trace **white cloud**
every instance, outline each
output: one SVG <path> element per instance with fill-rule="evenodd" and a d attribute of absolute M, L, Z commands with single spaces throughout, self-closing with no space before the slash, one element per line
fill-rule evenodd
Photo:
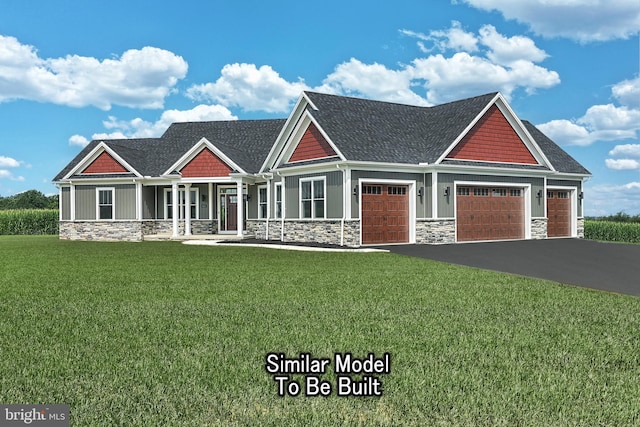
<path fill-rule="evenodd" d="M 607 168 L 615 170 L 640 170 L 640 162 L 634 159 L 606 159 L 605 162 Z"/>
<path fill-rule="evenodd" d="M 564 145 L 589 145 L 596 141 L 611 141 L 627 139 L 637 139 L 640 132 L 640 108 L 633 105 L 628 98 L 633 98 L 633 94 L 640 92 L 640 79 L 626 80 L 612 87 L 612 96 L 618 100 L 622 105 L 618 106 L 613 104 L 595 105 L 589 108 L 581 118 L 569 120 L 554 120 L 544 124 L 538 125 L 542 131 L 557 142 Z"/>
<path fill-rule="evenodd" d="M 5 168 L 13 168 L 18 167 L 20 166 L 20 162 L 12 158 L 0 155 L 0 167 Z"/>
<path fill-rule="evenodd" d="M 74 107 L 83 107 L 92 105 L 104 110 L 109 110 L 113 104 L 137 108 L 162 108 L 165 97 L 169 95 L 178 81 L 186 76 L 188 67 L 183 58 L 163 49 L 149 47 L 128 50 L 119 57 L 101 60 L 95 58 L 70 55 L 63 58 L 40 58 L 35 47 L 21 44 L 15 37 L 0 36 L 0 102 L 21 99 L 52 103 Z"/>
<path fill-rule="evenodd" d="M 320 92 L 355 96 L 362 95 L 378 100 L 411 104 L 416 105 L 428 105 L 426 101 L 411 90 L 411 70 L 407 68 L 399 70 L 392 70 L 380 64 L 365 64 L 352 57 L 349 61 L 338 65 L 334 71 L 325 78 L 323 85 L 314 89 Z"/>
<path fill-rule="evenodd" d="M 622 145 L 618 145 L 613 148 L 609 153 L 610 156 L 619 156 L 619 155 L 631 157 L 635 157 L 640 158 L 640 144 L 624 144 Z"/>
<path fill-rule="evenodd" d="M 112 132 L 104 133 L 96 133 L 92 135 L 92 140 L 106 139 L 147 138 L 152 138 L 161 136 L 172 123 L 179 122 L 229 120 L 237 120 L 237 116 L 234 115 L 225 107 L 217 105 L 199 105 L 189 110 L 170 110 L 164 111 L 159 119 L 155 122 L 149 122 L 140 118 L 136 118 L 131 120 L 120 120 L 114 116 L 109 116 L 107 120 L 103 121 L 103 126 Z M 82 135 L 74 135 L 68 139 L 70 145 L 86 146 L 90 141 Z"/>
<path fill-rule="evenodd" d="M 296 82 L 289 82 L 280 76 L 271 66 L 264 65 L 257 69 L 256 64 L 237 63 L 224 65 L 220 76 L 215 83 L 207 83 L 199 85 L 195 85 L 188 89 L 187 93 L 192 99 L 209 100 L 227 107 L 240 107 L 246 111 L 287 112 L 291 107 L 292 101 L 298 97 L 301 92 L 310 88 L 300 79 Z"/>
<path fill-rule="evenodd" d="M 5 169 L 0 169 L 0 179 L 8 179 L 12 181 L 16 181 L 21 182 L 26 180 L 23 176 L 17 176 L 15 175 L 11 172 Z"/>
<path fill-rule="evenodd" d="M 640 213 L 640 182 L 632 182 L 620 185 L 611 185 L 585 186 L 585 216 L 599 216 L 615 214 L 620 210 L 619 206 L 624 206 L 627 213 L 634 215 Z"/>
<path fill-rule="evenodd" d="M 418 45 L 423 52 L 439 50 L 444 52 L 415 59 L 409 64 L 401 64 L 394 68 L 380 63 L 367 64 L 355 58 L 340 64 L 317 87 L 310 87 L 301 79 L 290 82 L 281 77 L 279 73 L 269 66 L 258 67 L 254 64 L 229 64 L 223 67 L 220 77 L 214 82 L 194 85 L 187 92 L 192 99 L 206 99 L 227 107 L 239 107 L 246 111 L 288 112 L 302 91 L 311 90 L 341 95 L 357 96 L 379 100 L 417 105 L 431 105 L 500 90 L 509 99 L 516 90 L 524 90 L 527 94 L 559 84 L 560 78 L 557 72 L 547 69 L 536 64 L 546 58 L 547 54 L 536 46 L 532 39 L 520 36 L 508 37 L 501 35 L 493 26 L 483 26 L 478 35 L 464 30 L 459 22 L 454 21 L 449 29 L 425 34 L 405 29 L 400 31 L 403 35 L 417 39 Z"/>
<path fill-rule="evenodd" d="M 495 0 L 461 0 L 474 7 L 489 11 L 497 10 L 507 19 L 513 19 L 529 25 L 534 32 L 549 37 L 565 37 L 582 42 L 603 41 L 634 36 L 640 27 L 640 11 L 637 0 Z"/>
<path fill-rule="evenodd" d="M 629 80 L 625 80 L 613 86 L 612 90 L 612 94 L 619 102 L 622 105 L 632 108 L 640 109 L 640 77 Z"/>

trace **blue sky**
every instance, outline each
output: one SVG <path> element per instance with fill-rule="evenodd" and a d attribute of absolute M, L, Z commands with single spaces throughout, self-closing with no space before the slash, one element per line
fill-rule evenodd
<path fill-rule="evenodd" d="M 108 2 L 19 0 L 4 0 L 0 20 L 0 197 L 35 188 L 49 195 L 57 191 L 51 180 L 91 139 L 160 136 L 171 122 L 182 121 L 286 117 L 303 89 L 421 105 L 432 105 L 494 91 L 502 91 L 519 117 L 534 123 L 594 173 L 585 188 L 585 214 L 640 213 L 640 42 L 640 4 L 635 0 L 466 0 L 325 1 L 318 3 L 280 0 L 268 1 L 193 0 L 144 2 L 113 0 Z"/>

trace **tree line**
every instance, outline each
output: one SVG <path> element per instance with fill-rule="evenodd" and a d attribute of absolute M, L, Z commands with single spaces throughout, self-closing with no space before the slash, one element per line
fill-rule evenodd
<path fill-rule="evenodd" d="M 6 197 L 0 196 L 0 210 L 32 209 L 58 209 L 59 205 L 59 196 L 57 195 L 47 196 L 37 190 L 29 190 L 21 193 Z"/>

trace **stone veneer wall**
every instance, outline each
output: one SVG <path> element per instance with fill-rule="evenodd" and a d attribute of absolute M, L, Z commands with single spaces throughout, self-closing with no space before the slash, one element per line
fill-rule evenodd
<path fill-rule="evenodd" d="M 140 221 L 111 221 L 107 222 L 101 221 L 78 221 L 74 222 L 66 221 L 59 221 L 59 238 L 69 240 L 84 240 L 107 241 L 143 241 L 142 224 Z"/>
<path fill-rule="evenodd" d="M 547 239 L 547 218 L 536 218 L 531 220 L 531 239 Z"/>
<path fill-rule="evenodd" d="M 580 238 L 584 238 L 584 218 L 578 218 L 577 221 L 577 237 Z"/>
<path fill-rule="evenodd" d="M 416 221 L 416 244 L 440 244 L 455 243 L 455 219 L 420 219 Z"/>
<path fill-rule="evenodd" d="M 295 221 L 289 220 L 285 221 L 284 242 L 314 242 L 327 244 L 340 245 L 341 241 L 342 221 L 338 220 L 306 221 L 301 220 Z M 355 247 L 359 246 L 359 220 L 352 220 L 350 221 L 344 220 L 344 246 Z"/>

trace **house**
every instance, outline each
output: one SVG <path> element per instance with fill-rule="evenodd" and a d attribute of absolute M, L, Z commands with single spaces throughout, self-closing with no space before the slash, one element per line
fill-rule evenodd
<path fill-rule="evenodd" d="M 173 123 L 160 138 L 92 141 L 54 179 L 60 190 L 60 239 L 141 240 L 154 236 L 181 238 L 195 234 L 229 235 L 290 242 L 314 242 L 351 246 L 405 243 L 419 244 L 558 237 L 583 237 L 583 183 L 591 173 L 529 122 L 520 120 L 500 93 L 493 93 L 432 107 L 420 107 L 304 91 L 287 119 Z"/>

